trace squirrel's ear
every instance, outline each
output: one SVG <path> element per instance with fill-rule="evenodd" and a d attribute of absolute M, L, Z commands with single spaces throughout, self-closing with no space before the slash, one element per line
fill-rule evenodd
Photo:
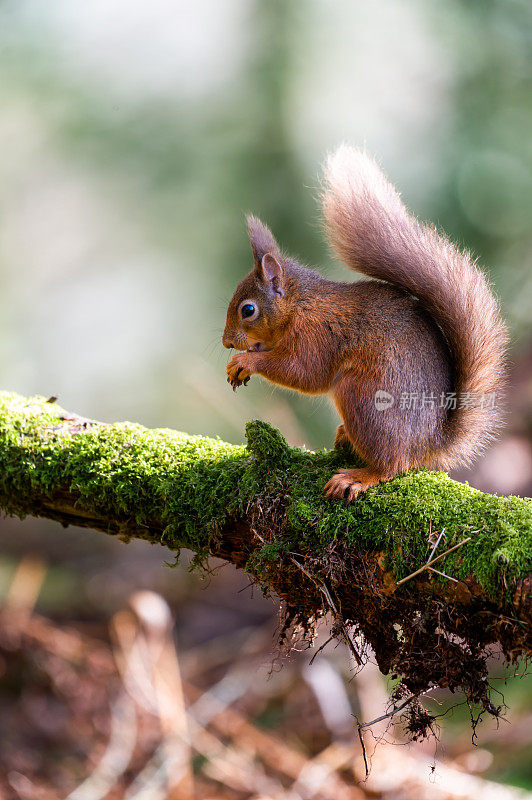
<path fill-rule="evenodd" d="M 270 229 L 257 218 L 251 215 L 247 217 L 248 231 L 254 258 L 256 268 L 260 269 L 263 257 L 268 253 L 280 254 L 279 247 Z"/>
<path fill-rule="evenodd" d="M 282 297 L 284 294 L 284 270 L 280 261 L 272 253 L 266 253 L 263 257 L 258 271 L 261 279 L 265 283 L 269 283 L 277 294 Z"/>

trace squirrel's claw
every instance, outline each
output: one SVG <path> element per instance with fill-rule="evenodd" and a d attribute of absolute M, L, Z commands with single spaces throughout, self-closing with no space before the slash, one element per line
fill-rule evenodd
<path fill-rule="evenodd" d="M 390 476 L 369 468 L 358 468 L 354 469 L 342 469 L 332 477 L 324 487 L 324 493 L 328 499 L 344 499 L 348 502 L 352 501 L 369 488 L 377 485 L 390 479 Z"/>
<path fill-rule="evenodd" d="M 234 376 L 230 381 L 231 384 L 233 389 L 234 393 L 238 387 L 243 383 L 240 379 L 239 377 L 242 370 L 242 368 L 239 368 Z"/>
<path fill-rule="evenodd" d="M 227 380 L 235 391 L 239 386 L 243 385 L 245 386 L 249 382 L 250 376 L 250 372 L 247 366 L 243 365 L 241 361 L 245 356 L 245 354 L 236 354 L 231 360 L 227 366 Z"/>

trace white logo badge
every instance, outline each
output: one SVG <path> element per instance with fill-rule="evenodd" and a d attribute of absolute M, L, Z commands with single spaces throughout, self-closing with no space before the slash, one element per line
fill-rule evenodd
<path fill-rule="evenodd" d="M 394 397 L 390 394 L 384 390 L 377 390 L 374 397 L 375 407 L 377 411 L 383 411 L 388 409 L 392 407 L 394 403 Z"/>

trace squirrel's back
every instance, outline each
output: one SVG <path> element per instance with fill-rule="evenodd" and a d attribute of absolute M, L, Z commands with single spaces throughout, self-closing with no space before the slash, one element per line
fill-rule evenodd
<path fill-rule="evenodd" d="M 420 224 L 407 210 L 396 191 L 373 160 L 362 151 L 342 146 L 328 159 L 325 169 L 322 200 L 327 234 L 336 256 L 351 268 L 371 277 L 389 282 L 417 297 L 442 330 L 451 354 L 453 385 L 458 407 L 449 411 L 444 423 L 441 446 L 431 457 L 429 466 L 449 467 L 470 462 L 491 439 L 500 422 L 505 376 L 504 360 L 507 343 L 507 331 L 499 312 L 498 304 L 485 277 L 473 262 L 469 254 L 458 250 L 432 227 Z"/>

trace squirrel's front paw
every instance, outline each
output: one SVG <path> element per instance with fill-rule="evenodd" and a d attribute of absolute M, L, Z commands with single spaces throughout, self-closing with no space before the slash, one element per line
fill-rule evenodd
<path fill-rule="evenodd" d="M 247 384 L 253 371 L 251 361 L 247 352 L 244 352 L 235 354 L 226 366 L 227 380 L 231 385 L 235 392 L 237 387 Z"/>

